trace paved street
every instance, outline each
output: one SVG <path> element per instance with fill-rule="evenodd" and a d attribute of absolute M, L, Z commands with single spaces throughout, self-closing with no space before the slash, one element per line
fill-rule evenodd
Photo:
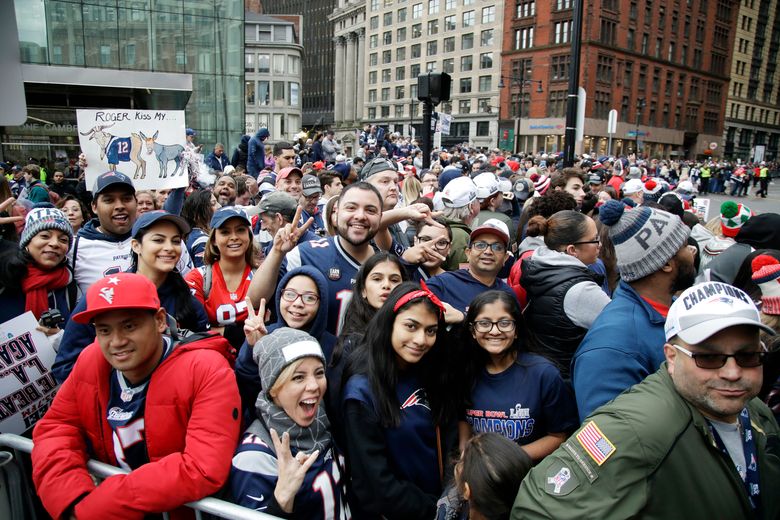
<path fill-rule="evenodd" d="M 734 200 L 745 203 L 754 213 L 764 213 L 771 212 L 780 213 L 780 180 L 776 180 L 770 184 L 767 198 L 757 198 L 752 196 L 742 197 L 733 197 L 709 194 L 705 196 L 700 196 L 700 198 L 711 198 L 710 218 L 716 214 L 712 211 L 718 211 L 721 203 L 727 200 Z"/>

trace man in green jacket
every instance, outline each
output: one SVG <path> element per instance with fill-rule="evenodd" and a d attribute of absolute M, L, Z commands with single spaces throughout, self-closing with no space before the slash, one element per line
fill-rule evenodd
<path fill-rule="evenodd" d="M 780 443 L 778 426 L 768 407 L 755 398 L 762 384 L 762 365 L 766 353 L 759 339 L 759 328 L 768 331 L 751 299 L 742 290 L 717 282 L 706 282 L 687 289 L 671 306 L 665 326 L 664 362 L 659 370 L 590 415 L 579 430 L 526 476 L 514 503 L 511 519 L 541 518 L 568 519 L 597 518 L 692 519 L 780 518 L 780 494 L 776 493 L 780 475 Z"/>

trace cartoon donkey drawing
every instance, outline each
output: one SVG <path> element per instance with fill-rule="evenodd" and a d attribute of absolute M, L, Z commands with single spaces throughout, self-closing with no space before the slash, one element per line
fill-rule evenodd
<path fill-rule="evenodd" d="M 160 172 L 158 177 L 167 178 L 167 164 L 171 161 L 175 161 L 175 168 L 171 175 L 172 177 L 176 175 L 177 170 L 181 176 L 185 170 L 181 165 L 181 153 L 185 150 L 183 146 L 178 144 L 168 145 L 163 145 L 156 142 L 159 132 L 157 130 L 151 138 L 146 136 L 140 131 L 140 137 L 144 140 L 148 154 L 154 153 L 160 165 Z"/>
<path fill-rule="evenodd" d="M 141 152 L 143 148 L 142 138 L 133 132 L 130 137 L 118 137 L 104 130 L 113 126 L 113 123 L 109 125 L 98 125 L 86 132 L 79 132 L 84 136 L 89 136 L 89 140 L 94 140 L 100 149 L 100 160 L 107 159 L 110 171 L 115 171 L 119 162 L 132 162 L 136 166 L 133 179 L 138 179 L 139 170 L 141 173 L 141 179 L 145 178 L 146 168 L 146 161 L 141 158 Z"/>

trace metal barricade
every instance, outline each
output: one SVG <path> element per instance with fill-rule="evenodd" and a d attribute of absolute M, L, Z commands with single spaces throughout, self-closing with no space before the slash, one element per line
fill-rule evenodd
<path fill-rule="evenodd" d="M 201 520 L 204 513 L 220 518 L 236 520 L 279 520 L 277 517 L 250 509 L 219 499 L 208 497 L 203 499 L 185 504 L 185 506 L 193 509 L 196 519 Z M 33 447 L 33 441 L 24 437 L 12 434 L 0 434 L 0 448 L 8 448 L 30 454 Z M 129 473 L 125 470 L 96 460 L 90 460 L 87 464 L 88 471 L 99 479 L 104 479 L 114 475 Z M 167 519 L 168 515 L 164 512 L 163 516 Z"/>

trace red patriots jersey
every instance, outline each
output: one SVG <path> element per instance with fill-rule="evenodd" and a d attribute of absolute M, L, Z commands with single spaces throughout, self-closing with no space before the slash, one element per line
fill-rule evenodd
<path fill-rule="evenodd" d="M 241 324 L 247 319 L 247 308 L 245 300 L 253 273 L 249 264 L 245 269 L 242 281 L 236 291 L 229 291 L 225 285 L 225 281 L 218 262 L 212 264 L 212 279 L 211 288 L 208 295 L 204 295 L 204 280 L 205 266 L 190 271 L 184 278 L 191 288 L 192 294 L 204 305 L 211 327 L 222 327 L 235 323 Z"/>

